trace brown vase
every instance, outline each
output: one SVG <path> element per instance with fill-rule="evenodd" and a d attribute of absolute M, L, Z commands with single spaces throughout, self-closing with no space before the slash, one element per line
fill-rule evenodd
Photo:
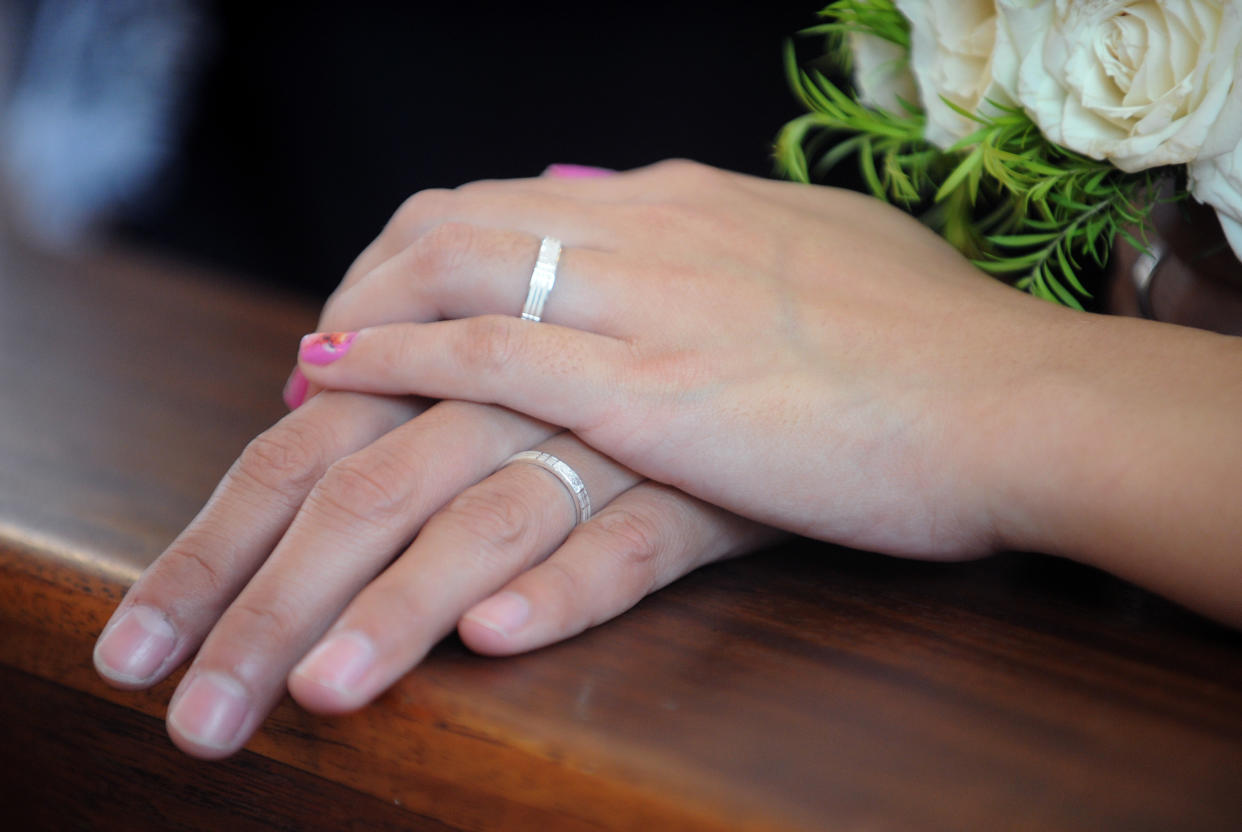
<path fill-rule="evenodd" d="M 1116 240 L 1104 302 L 1104 310 L 1114 314 L 1138 316 L 1235 335 L 1242 335 L 1242 264 L 1227 243 L 1214 211 L 1190 199 L 1177 203 L 1163 203 L 1153 210 L 1153 228 L 1147 234 L 1148 254 L 1141 253 L 1122 239 Z"/>

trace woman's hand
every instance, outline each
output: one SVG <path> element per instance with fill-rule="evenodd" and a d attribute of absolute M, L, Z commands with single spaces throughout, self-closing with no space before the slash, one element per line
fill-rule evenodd
<path fill-rule="evenodd" d="M 1060 312 L 988 280 L 933 234 L 899 212 L 863 195 L 741 177 L 689 163 L 668 163 L 621 176 L 561 185 L 559 194 L 529 192 L 519 183 L 480 183 L 450 192 L 423 192 L 402 208 L 407 222 L 448 261 L 425 266 L 426 251 L 409 249 L 332 299 L 344 310 L 377 294 L 393 299 L 392 318 L 423 320 L 467 318 L 421 326 L 368 327 L 343 349 L 324 350 L 323 339 L 307 339 L 300 368 L 312 382 L 330 387 L 497 402 L 567 428 L 646 475 L 747 514 L 807 534 L 890 552 L 953 557 L 990 552 L 997 542 L 984 456 L 974 416 L 999 409 L 1026 367 L 995 363 L 997 351 L 1021 340 L 1041 353 Z M 516 319 L 541 233 L 564 241 L 557 282 L 538 325 Z M 416 296 L 399 291 L 411 270 L 428 275 Z"/>
<path fill-rule="evenodd" d="M 356 709 L 381 693 L 456 625 L 466 644 L 483 653 L 508 654 L 555 642 L 620 613 L 654 590 L 704 562 L 747 551 L 774 537 L 773 532 L 658 484 L 649 483 L 555 428 L 499 407 L 331 392 L 314 396 L 250 444 L 199 515 L 129 591 L 96 645 L 95 663 L 108 682 L 136 689 L 157 683 L 199 650 L 170 704 L 169 731 L 179 746 L 198 757 L 223 757 L 242 746 L 288 687 L 304 706 L 323 713 Z M 358 326 L 373 321 L 435 318 L 434 308 L 418 306 L 419 282 L 444 279 L 428 272 L 452 261 L 444 241 L 399 213 L 350 271 L 336 297 L 348 296 L 348 305 L 331 302 L 320 322 L 327 326 Z M 575 529 L 575 504 L 553 475 L 527 464 L 495 468 L 513 452 L 533 448 L 551 451 L 581 474 L 597 513 Z M 546 186 L 532 179 L 528 191 Z"/>
<path fill-rule="evenodd" d="M 305 340 L 301 367 L 311 382 L 334 388 L 494 402 L 560 426 L 637 472 L 759 521 L 835 542 L 896 554 L 949 558 L 985 554 L 1001 546 L 1032 548 L 1086 559 L 1232 621 L 1240 621 L 1242 516 L 1229 498 L 1242 487 L 1242 364 L 1237 341 L 1174 327 L 1078 314 L 1023 295 L 985 277 L 935 235 L 897 210 L 862 195 L 738 176 L 688 163 L 672 163 L 534 195 L 502 182 L 418 195 L 404 208 L 412 223 L 450 244 L 453 258 L 410 307 L 461 320 L 370 328 L 338 338 L 341 349 L 325 353 L 320 335 Z M 511 317 L 524 295 L 540 234 L 564 240 L 558 280 L 539 325 Z"/>

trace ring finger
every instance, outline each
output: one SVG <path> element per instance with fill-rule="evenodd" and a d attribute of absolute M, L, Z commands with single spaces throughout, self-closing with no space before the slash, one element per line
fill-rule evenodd
<path fill-rule="evenodd" d="M 409 549 L 354 600 L 322 640 L 289 675 L 289 691 L 307 709 L 331 713 L 355 710 L 376 697 L 423 658 L 430 648 L 453 629 L 463 612 L 554 551 L 576 525 L 578 508 L 565 483 L 548 470 L 529 464 L 508 464 L 463 493 L 429 521 Z M 562 433 L 539 446 L 577 472 L 592 502 L 603 506 L 640 481 L 640 477 L 580 442 L 572 434 Z"/>
<path fill-rule="evenodd" d="M 525 232 L 492 229 L 456 221 L 437 226 L 332 298 L 326 306 L 322 319 L 331 323 L 325 329 L 349 330 L 371 325 L 409 321 L 424 322 L 493 313 L 517 315 L 521 310 L 541 248 L 541 238 Z M 541 312 L 542 320 L 612 335 L 618 314 L 632 302 L 633 293 L 621 284 L 615 255 L 597 249 L 566 244 L 557 256 L 546 261 L 555 269 L 555 284 Z"/>
<path fill-rule="evenodd" d="M 447 222 L 467 222 L 481 227 L 517 230 L 539 235 L 550 234 L 578 245 L 604 249 L 612 248 L 612 242 L 598 212 L 599 206 L 573 195 L 551 192 L 541 180 L 520 180 L 507 182 L 477 183 L 457 189 L 429 189 L 413 194 L 396 210 L 377 238 L 358 256 L 346 273 L 338 292 L 347 290 L 373 270 L 418 240 L 434 228 Z"/>

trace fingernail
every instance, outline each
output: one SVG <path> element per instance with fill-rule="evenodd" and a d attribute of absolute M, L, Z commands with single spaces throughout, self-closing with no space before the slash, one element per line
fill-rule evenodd
<path fill-rule="evenodd" d="M 300 369 L 295 367 L 289 377 L 283 389 L 282 397 L 287 407 L 291 410 L 297 409 L 304 402 L 308 389 L 308 381 Z"/>
<path fill-rule="evenodd" d="M 95 664 L 100 673 L 113 680 L 133 684 L 145 682 L 157 672 L 172 651 L 176 641 L 176 631 L 160 611 L 150 606 L 138 605 L 129 608 L 108 628 L 94 649 Z"/>
<path fill-rule="evenodd" d="M 617 171 L 600 167 L 558 163 L 549 165 L 544 172 L 545 176 L 564 178 L 599 178 L 614 175 Z"/>
<path fill-rule="evenodd" d="M 359 632 L 345 632 L 330 637 L 318 646 L 295 668 L 293 672 L 321 685 L 346 693 L 352 693 L 353 689 L 373 664 L 375 652 L 371 640 Z"/>
<path fill-rule="evenodd" d="M 168 718 L 171 725 L 185 738 L 197 744 L 217 749 L 226 749 L 231 747 L 248 713 L 248 703 L 244 687 L 232 677 L 217 672 L 203 672 L 195 678 L 177 701 Z"/>
<path fill-rule="evenodd" d="M 510 635 L 522 627 L 530 617 L 531 609 L 530 602 L 523 596 L 513 591 L 505 591 L 483 601 L 467 613 L 466 617 L 503 635 Z"/>
<path fill-rule="evenodd" d="M 318 365 L 326 365 L 338 360 L 346 354 L 357 333 L 353 332 L 334 332 L 332 333 L 314 333 L 306 336 L 302 339 L 299 350 L 301 358 L 311 364 Z"/>

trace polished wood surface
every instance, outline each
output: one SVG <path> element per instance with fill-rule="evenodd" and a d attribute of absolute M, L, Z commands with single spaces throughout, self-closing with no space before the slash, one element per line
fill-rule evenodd
<path fill-rule="evenodd" d="M 191 761 L 172 749 L 159 723 L 175 680 L 143 693 L 112 691 L 91 670 L 92 641 L 126 587 L 195 512 L 246 440 L 283 413 L 279 395 L 298 336 L 314 327 L 310 303 L 179 266 L 119 253 L 59 261 L 6 246 L 0 250 L 0 665 L 3 766 L 0 806 L 33 828 L 249 828 L 568 829 L 1002 829 L 1242 829 L 1242 638 L 1111 577 L 1052 558 L 1017 554 L 949 566 L 906 562 L 801 541 L 701 570 L 650 598 L 626 616 L 561 645 L 512 659 L 478 658 L 451 639 L 372 708 L 342 719 L 310 716 L 287 699 L 245 752 L 222 764 Z"/>

